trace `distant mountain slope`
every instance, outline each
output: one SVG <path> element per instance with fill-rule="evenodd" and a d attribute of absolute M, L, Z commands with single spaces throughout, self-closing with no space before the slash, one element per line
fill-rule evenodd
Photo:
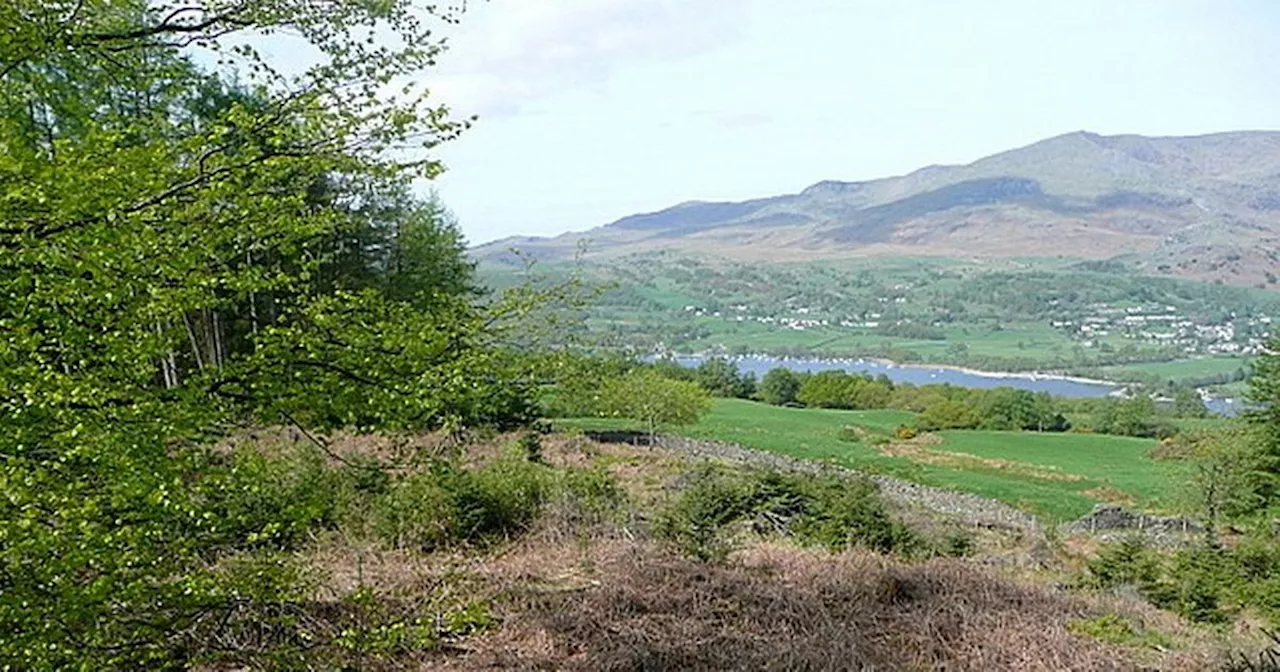
<path fill-rule="evenodd" d="M 1062 135 L 960 166 L 929 166 L 904 176 L 861 182 L 822 181 L 796 194 L 733 203 L 689 202 L 657 212 L 630 216 L 591 231 L 548 238 L 507 239 L 473 249 L 476 258 L 502 262 L 513 247 L 532 257 L 558 258 L 570 255 L 585 238 L 591 255 L 615 255 L 659 248 L 714 254 L 741 259 L 795 259 L 898 254 L 976 257 L 1067 256 L 1102 259 L 1123 256 L 1137 273 L 1176 275 L 1241 284 L 1275 284 L 1275 273 L 1280 275 L 1280 132 L 1248 131 L 1189 137 L 1102 136 L 1085 132 Z"/>

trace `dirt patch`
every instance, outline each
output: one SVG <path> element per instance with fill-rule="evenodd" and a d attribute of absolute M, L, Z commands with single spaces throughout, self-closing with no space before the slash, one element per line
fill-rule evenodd
<path fill-rule="evenodd" d="M 1113 487 L 1103 485 L 1084 491 L 1081 493 L 1099 502 L 1129 506 L 1135 506 L 1138 500 L 1128 493 Z"/>
<path fill-rule="evenodd" d="M 912 439 L 906 442 L 914 445 L 918 445 L 922 446 L 927 445 L 940 445 L 944 443 L 944 439 L 937 434 L 925 432 L 918 435 Z"/>
<path fill-rule="evenodd" d="M 880 452 L 886 455 L 906 458 L 919 463 L 930 464 L 959 469 L 988 469 L 1045 480 L 1063 482 L 1077 482 L 1083 479 L 1080 475 L 1060 471 L 1056 467 L 1006 460 L 980 457 L 963 453 L 924 448 L 928 445 L 936 445 L 941 443 L 941 439 L 931 434 L 926 434 L 911 440 L 887 443 L 876 447 Z"/>
<path fill-rule="evenodd" d="M 776 545 L 759 545 L 724 567 L 677 559 L 645 544 L 614 545 L 609 553 L 594 553 L 592 578 L 511 591 L 503 613 L 504 629 L 473 644 L 471 655 L 451 661 L 448 669 L 643 670 L 653 669 L 898 670 L 924 669 L 1113 670 L 1137 669 L 1120 650 L 1071 634 L 1066 624 L 1090 609 L 1084 602 L 1041 588 L 1019 585 L 956 560 L 906 564 L 869 553 L 853 552 L 837 556 Z M 528 577 L 518 571 L 507 578 Z"/>

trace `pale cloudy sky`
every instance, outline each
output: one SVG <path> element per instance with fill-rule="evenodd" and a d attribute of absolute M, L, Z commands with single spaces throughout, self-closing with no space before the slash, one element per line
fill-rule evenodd
<path fill-rule="evenodd" d="M 455 112 L 481 116 L 475 128 L 437 151 L 450 170 L 434 184 L 473 244 L 513 235 L 549 235 L 595 227 L 636 212 L 657 210 L 687 200 L 734 200 L 793 192 L 823 179 L 858 180 L 901 174 L 929 164 L 960 163 L 1061 133 L 1083 129 L 1103 133 L 1190 134 L 1243 129 L 1280 129 L 1280 3 L 1273 0 L 558 0 L 472 0 L 461 25 L 450 31 L 452 49 L 424 80 Z"/>

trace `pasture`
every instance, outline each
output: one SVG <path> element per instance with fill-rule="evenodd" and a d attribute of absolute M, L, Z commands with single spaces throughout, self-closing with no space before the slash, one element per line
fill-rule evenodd
<path fill-rule="evenodd" d="M 1146 454 L 1156 441 L 1094 434 L 973 431 L 948 431 L 907 441 L 892 439 L 895 428 L 912 420 L 912 413 L 897 411 L 848 411 L 775 407 L 750 401 L 718 399 L 711 412 L 694 425 L 673 430 L 682 436 L 735 443 L 758 450 L 829 463 L 870 473 L 880 473 L 920 483 L 970 492 L 995 498 L 1056 522 L 1081 516 L 1099 502 L 1114 502 L 1151 510 L 1172 510 L 1186 465 L 1152 460 Z M 626 421 L 574 419 L 559 421 L 559 427 L 586 429 L 627 428 Z"/>

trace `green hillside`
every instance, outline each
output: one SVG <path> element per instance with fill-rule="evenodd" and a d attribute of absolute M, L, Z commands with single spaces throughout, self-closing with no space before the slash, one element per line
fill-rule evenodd
<path fill-rule="evenodd" d="M 747 401 L 720 399 L 699 423 L 676 431 L 687 437 L 734 443 L 762 451 L 827 462 L 862 471 L 890 475 L 911 481 L 989 496 L 1053 520 L 1069 520 L 1084 514 L 1099 502 L 1122 502 L 1156 510 L 1172 508 L 1185 467 L 1175 462 L 1155 461 L 1146 456 L 1156 441 L 1089 434 L 1055 434 L 1028 432 L 951 431 L 939 433 L 938 440 L 887 441 L 896 427 L 912 419 L 911 413 L 896 411 L 847 411 L 781 408 Z M 577 419 L 558 421 L 563 427 L 583 429 L 627 428 L 626 422 Z"/>
<path fill-rule="evenodd" d="M 745 263 L 717 257 L 655 252 L 614 260 L 586 261 L 580 265 L 548 263 L 536 266 L 537 276 L 553 282 L 575 274 L 604 293 L 585 312 L 580 328 L 606 347 L 693 352 L 716 351 L 823 357 L 872 356 L 907 362 L 950 364 L 990 370 L 1052 370 L 1120 380 L 1203 385 L 1228 383 L 1244 376 L 1248 355 L 1256 351 L 1280 313 L 1280 292 L 1168 278 L 1144 278 L 1120 268 L 1068 258 L 1027 258 L 990 263 L 959 259 L 895 257 L 804 263 Z M 482 279 L 494 287 L 508 286 L 529 278 L 530 274 L 499 265 L 481 264 Z"/>

